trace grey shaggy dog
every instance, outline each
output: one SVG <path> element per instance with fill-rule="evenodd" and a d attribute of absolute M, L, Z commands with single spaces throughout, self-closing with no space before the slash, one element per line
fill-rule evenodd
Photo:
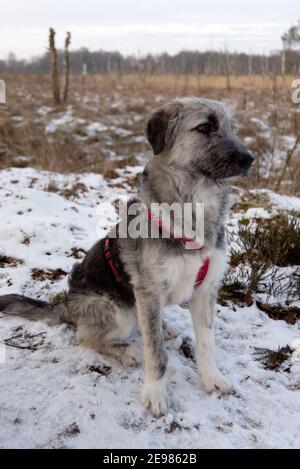
<path fill-rule="evenodd" d="M 136 203 L 149 207 L 153 203 L 191 203 L 195 209 L 197 203 L 204 203 L 204 247 L 200 250 L 188 250 L 180 240 L 160 237 L 159 239 L 143 238 L 108 239 L 111 258 L 119 277 L 117 278 L 105 256 L 105 239 L 101 239 L 91 249 L 80 264 L 75 264 L 69 278 L 69 290 L 63 302 L 54 305 L 17 295 L 7 295 L 0 297 L 0 311 L 32 320 L 41 320 L 51 324 L 66 322 L 75 326 L 79 343 L 115 358 L 125 366 L 139 364 L 143 359 L 145 376 L 141 399 L 142 404 L 156 416 L 167 413 L 169 402 L 165 379 L 167 356 L 164 346 L 162 311 L 166 305 L 189 302 L 196 338 L 196 354 L 199 373 L 206 392 L 218 391 L 222 393 L 230 391 L 231 385 L 227 377 L 223 376 L 215 364 L 213 324 L 215 306 L 219 285 L 225 270 L 224 239 L 224 221 L 229 205 L 230 188 L 225 180 L 237 176 L 246 175 L 253 162 L 252 156 L 235 135 L 235 122 L 228 108 L 220 102 L 192 97 L 174 100 L 154 113 L 146 124 L 146 135 L 154 154 L 144 170 Z M 143 338 L 144 354 L 132 344 L 126 342 L 137 322 Z M 199 288 L 193 288 L 200 264 L 209 257 L 209 267 L 206 277 Z M 150 223 L 145 210 L 141 222 L 147 229 Z"/>

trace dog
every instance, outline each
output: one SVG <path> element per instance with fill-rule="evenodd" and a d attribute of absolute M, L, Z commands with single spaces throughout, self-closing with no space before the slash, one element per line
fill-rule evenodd
<path fill-rule="evenodd" d="M 176 98 L 156 111 L 147 122 L 145 133 L 153 153 L 142 174 L 137 199 L 133 202 L 141 208 L 140 223 L 146 232 L 152 224 L 157 225 L 160 235 L 164 228 L 151 211 L 151 204 L 191 204 L 194 218 L 197 204 L 204 203 L 204 243 L 193 249 L 187 249 L 187 238 L 171 236 L 147 237 L 106 237 L 98 241 L 86 255 L 82 262 L 74 266 L 69 277 L 69 289 L 64 301 L 55 305 L 14 294 L 0 296 L 0 311 L 34 320 L 41 320 L 51 324 L 66 322 L 76 327 L 77 342 L 119 360 L 125 366 L 137 365 L 144 360 L 144 381 L 140 402 L 157 417 L 166 414 L 169 404 L 165 375 L 167 363 L 167 355 L 164 347 L 162 310 L 167 305 L 188 302 L 196 335 L 196 355 L 198 370 L 203 386 L 207 392 L 228 393 L 231 389 L 231 382 L 218 370 L 214 357 L 214 312 L 219 286 L 226 268 L 225 249 L 224 220 L 230 207 L 230 187 L 231 177 L 246 176 L 254 160 L 251 154 L 236 136 L 236 125 L 230 109 L 220 102 L 201 98 Z M 126 341 L 137 323 L 143 338 L 143 352 L 133 344 Z"/>

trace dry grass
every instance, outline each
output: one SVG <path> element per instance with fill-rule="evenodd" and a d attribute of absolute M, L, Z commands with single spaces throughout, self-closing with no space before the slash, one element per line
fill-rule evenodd
<path fill-rule="evenodd" d="M 296 306 L 285 307 L 279 304 L 272 305 L 259 302 L 257 302 L 257 307 L 262 311 L 266 313 L 271 319 L 276 320 L 285 320 L 289 324 L 294 325 L 300 318 L 300 308 Z"/>
<path fill-rule="evenodd" d="M 16 267 L 24 263 L 25 262 L 21 259 L 18 259 L 13 257 L 4 255 L 0 255 L 0 268 L 9 267 Z"/>
<path fill-rule="evenodd" d="M 174 92 L 178 92 L 195 90 L 206 89 L 227 90 L 227 76 L 201 75 L 197 76 L 189 75 L 142 75 L 124 75 L 121 77 L 96 76 L 92 77 L 96 86 L 105 87 L 108 83 L 111 85 L 120 85 L 120 83 L 127 88 L 128 87 L 135 89 L 140 86 L 146 87 L 160 92 Z M 232 90 L 247 89 L 251 88 L 260 89 L 272 88 L 274 85 L 274 77 L 268 76 L 250 76 L 231 76 L 230 82 Z M 290 87 L 295 76 L 287 76 L 285 77 L 277 77 L 277 87 Z"/>
<path fill-rule="evenodd" d="M 95 373 L 99 375 L 107 377 L 108 376 L 111 374 L 112 369 L 110 366 L 102 365 L 90 365 L 89 367 L 88 365 L 87 371 L 91 373 Z"/>
<path fill-rule="evenodd" d="M 220 303 L 225 304 L 229 302 L 251 306 L 255 294 L 260 293 L 271 295 L 291 300 L 300 298 L 299 279 L 300 272 L 299 267 L 294 267 L 293 273 L 285 268 L 296 266 L 300 266 L 300 223 L 298 217 L 284 213 L 280 214 L 270 219 L 262 220 L 250 220 L 245 218 L 239 221 L 238 232 L 229 235 L 228 244 L 231 248 L 230 265 L 225 277 L 223 287 L 220 293 Z M 284 320 L 288 315 L 289 311 L 284 312 Z"/>
<path fill-rule="evenodd" d="M 33 268 L 31 272 L 31 276 L 33 280 L 39 281 L 43 281 L 48 280 L 53 281 L 58 280 L 67 275 L 67 272 L 66 272 L 59 268 L 57 269 L 49 269 L 45 270 L 36 268 Z"/>
<path fill-rule="evenodd" d="M 260 220 L 259 223 L 245 219 L 241 220 L 239 226 L 239 247 L 231 255 L 231 266 L 236 267 L 242 261 L 247 261 L 251 263 L 257 261 L 257 258 L 264 260 L 267 266 L 276 265 L 280 267 L 284 267 L 296 265 L 300 265 L 300 224 L 299 219 L 295 216 L 283 213 L 281 213 L 271 219 Z"/>
<path fill-rule="evenodd" d="M 262 362 L 264 368 L 270 370 L 275 371 L 279 371 L 284 363 L 291 359 L 293 351 L 288 345 L 280 348 L 276 351 L 265 349 L 256 348 L 255 353 L 256 360 Z M 283 371 L 288 372 L 290 371 L 290 366 L 286 365 Z"/>

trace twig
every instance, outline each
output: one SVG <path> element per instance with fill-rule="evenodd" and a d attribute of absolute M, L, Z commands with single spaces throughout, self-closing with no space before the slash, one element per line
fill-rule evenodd
<path fill-rule="evenodd" d="M 71 34 L 72 33 L 68 32 L 67 33 L 65 41 L 65 45 L 63 63 L 64 84 L 63 85 L 63 103 L 67 103 L 69 85 L 70 65 L 69 52 L 69 48 L 71 40 Z"/>
<path fill-rule="evenodd" d="M 21 345 L 13 343 L 11 343 L 11 340 L 22 337 L 23 335 L 23 333 L 16 335 L 2 341 L 5 345 L 16 348 L 21 349 L 29 350 L 33 351 L 37 351 L 38 347 L 43 344 L 43 340 L 33 346 L 27 345 Z M 40 333 L 27 337 L 30 339 L 46 334 L 46 331 Z M 24 339 L 26 336 L 25 334 Z"/>
<path fill-rule="evenodd" d="M 34 335 L 30 335 L 30 338 L 38 337 L 39 336 L 47 333 L 47 331 L 45 331 Z"/>
<path fill-rule="evenodd" d="M 16 338 L 20 337 L 24 334 L 22 333 L 11 337 L 7 339 L 2 340 L 5 341 L 3 342 L 9 341 Z"/>
<path fill-rule="evenodd" d="M 300 141 L 300 135 L 299 133 L 296 137 L 295 142 L 293 147 L 287 151 L 285 162 L 283 167 L 281 175 L 279 177 L 275 187 L 275 191 L 278 191 L 284 178 L 290 162 L 291 162 L 292 159 Z"/>
<path fill-rule="evenodd" d="M 16 335 L 9 338 L 3 340 L 5 343 L 5 341 L 9 341 L 16 338 L 20 337 L 24 334 L 22 333 L 17 335 Z M 30 339 L 31 338 L 37 337 L 41 335 L 46 334 L 46 331 L 33 335 L 30 335 Z"/>
<path fill-rule="evenodd" d="M 20 349 L 25 349 L 33 351 L 34 351 L 38 350 L 34 347 L 26 346 L 22 346 L 15 344 L 8 343 L 4 342 L 6 346 L 8 346 Z"/>

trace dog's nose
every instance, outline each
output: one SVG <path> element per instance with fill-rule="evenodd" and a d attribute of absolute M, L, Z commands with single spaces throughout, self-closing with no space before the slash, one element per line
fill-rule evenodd
<path fill-rule="evenodd" d="M 241 168 L 246 170 L 250 168 L 252 165 L 254 161 L 254 159 L 252 155 L 249 151 L 245 149 L 246 150 L 239 151 L 237 155 L 237 159 L 238 163 Z"/>
<path fill-rule="evenodd" d="M 249 150 L 236 138 L 231 137 L 227 137 L 225 141 L 227 150 L 230 156 L 232 161 L 245 173 L 250 168 L 254 161 L 253 157 Z"/>

